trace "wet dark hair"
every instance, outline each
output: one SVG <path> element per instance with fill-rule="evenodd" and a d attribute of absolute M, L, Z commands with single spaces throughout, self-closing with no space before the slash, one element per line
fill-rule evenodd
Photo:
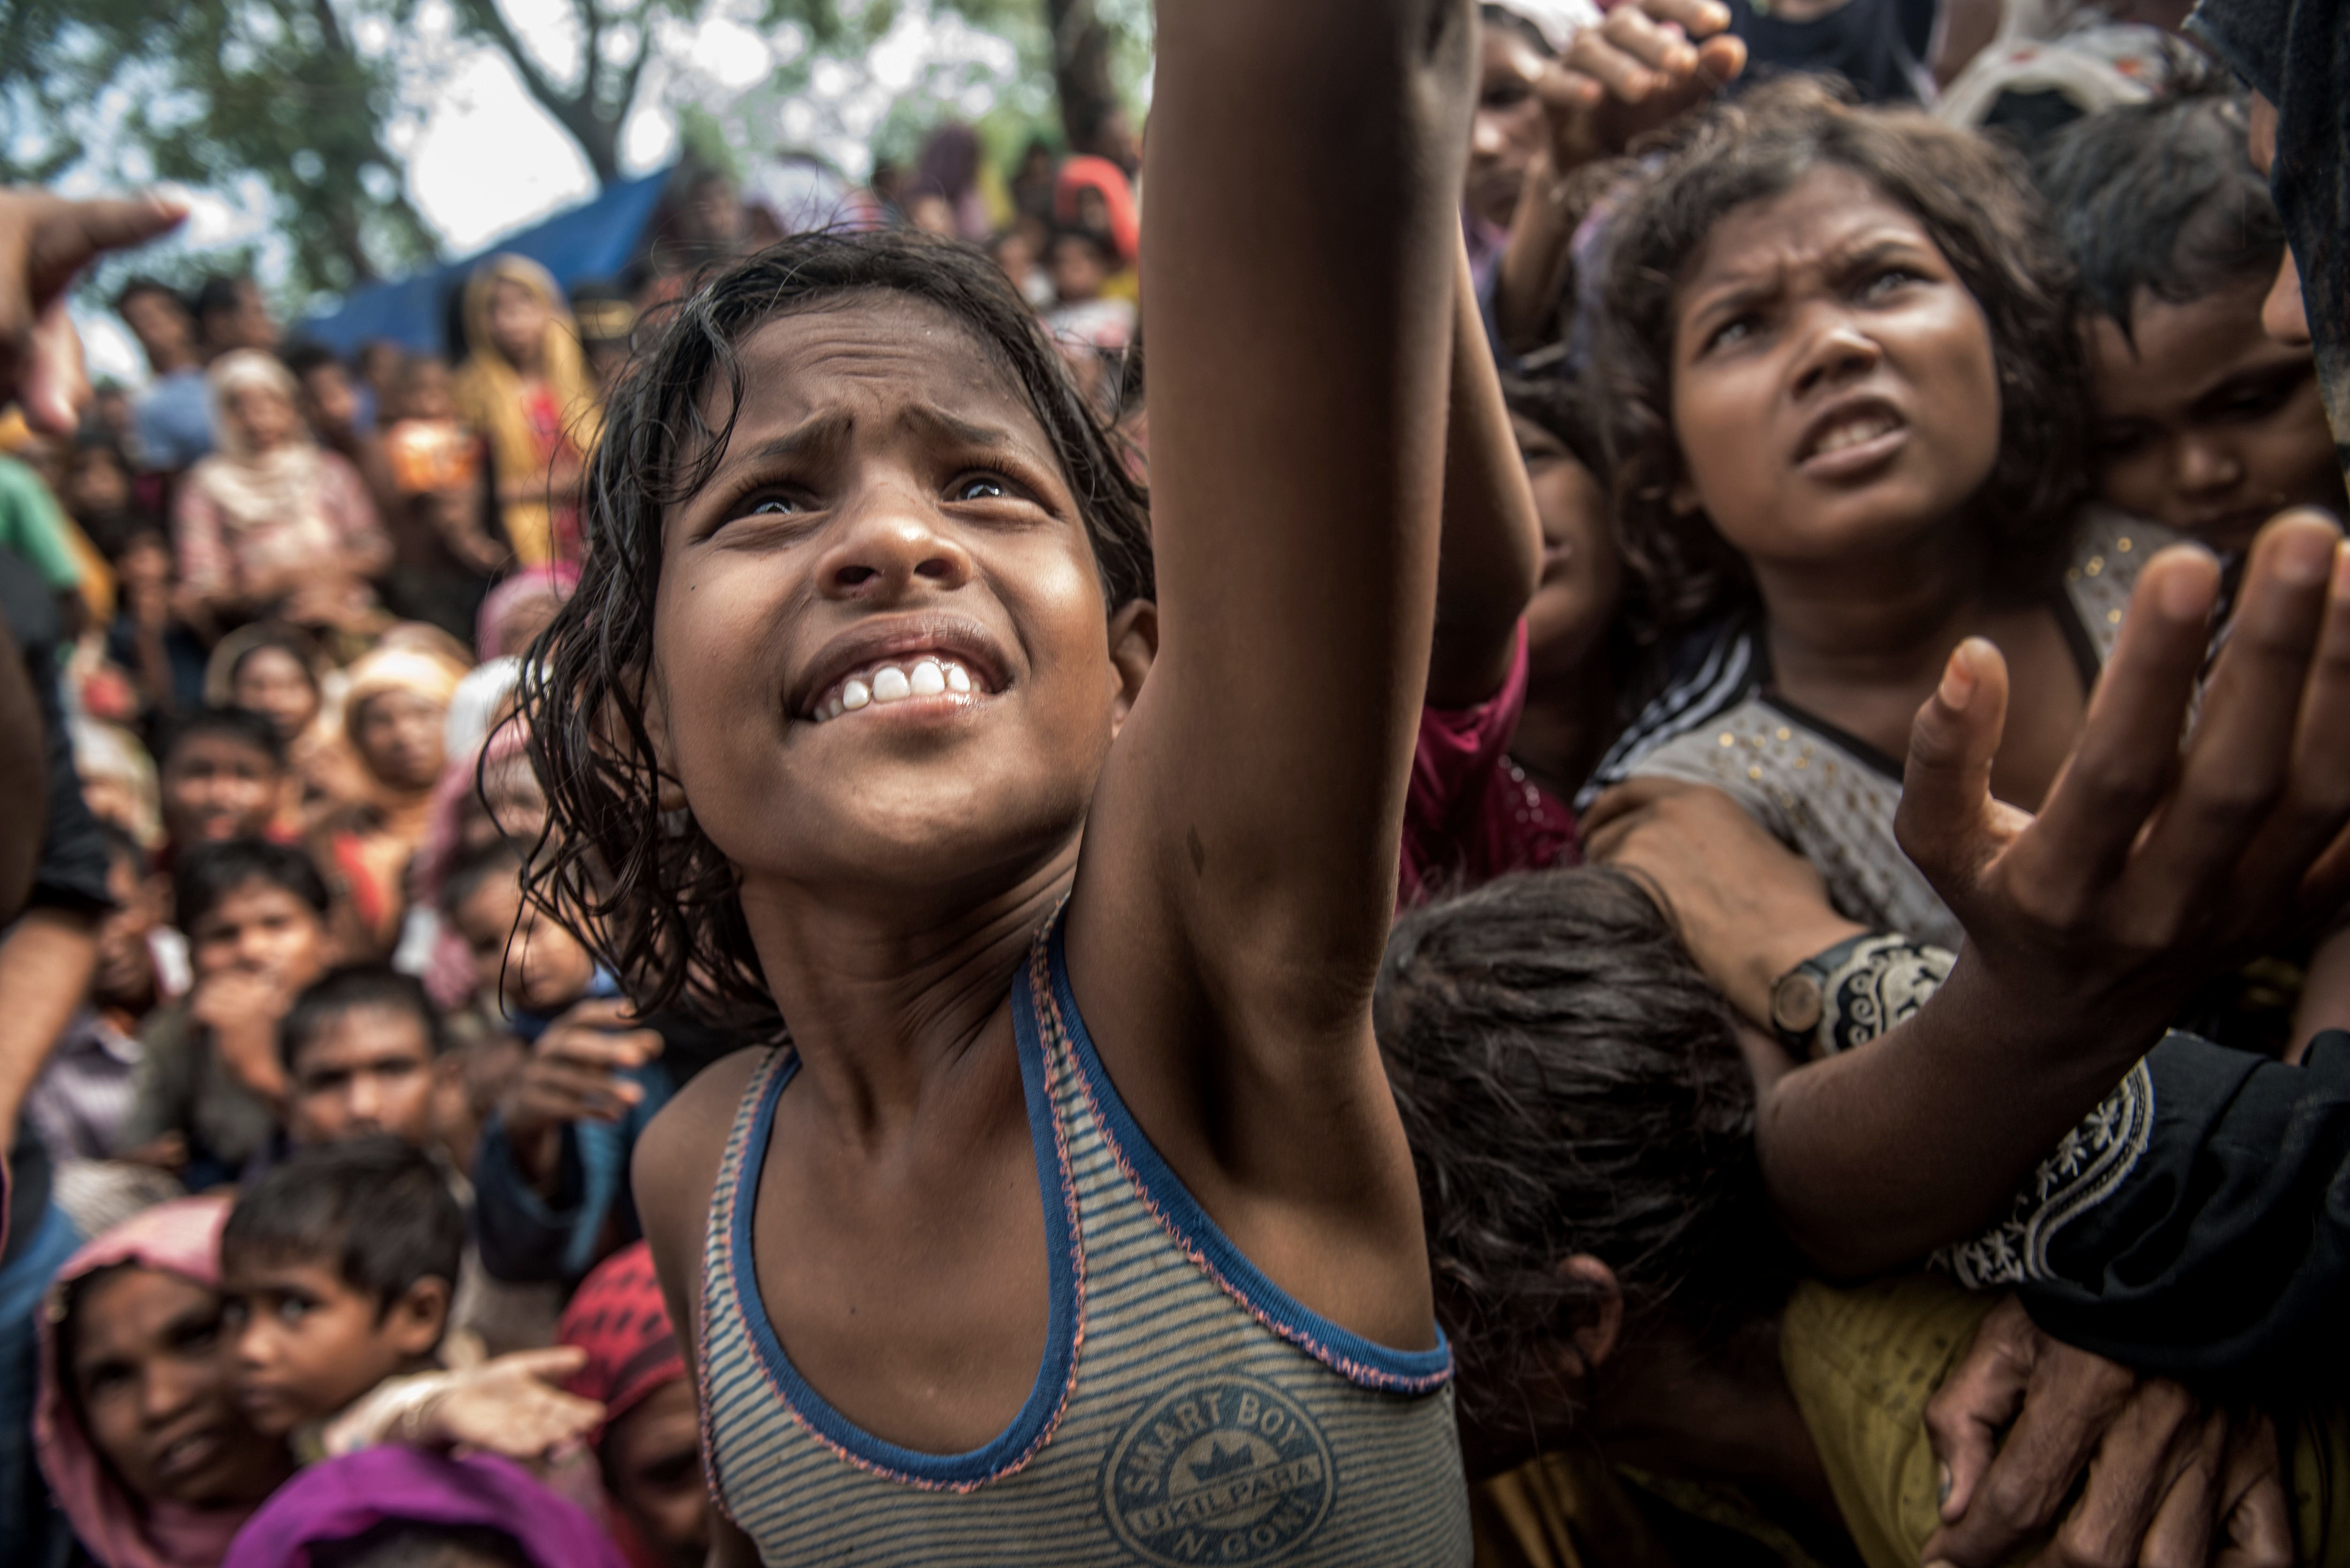
<path fill-rule="evenodd" d="M 161 753 L 161 765 L 167 772 L 173 755 L 189 741 L 202 736 L 217 735 L 235 740 L 266 754 L 274 767 L 282 771 L 286 765 L 286 747 L 273 722 L 264 714 L 239 706 L 206 707 L 176 722 L 171 728 Z"/>
<path fill-rule="evenodd" d="M 258 880 L 287 890 L 325 919 L 330 909 L 330 895 L 315 864 L 302 849 L 256 837 L 243 837 L 192 846 L 179 860 L 173 873 L 175 925 L 191 933 L 219 904 L 246 884 Z"/>
<path fill-rule="evenodd" d="M 2168 303 L 2186 303 L 2230 286 L 2274 276 L 2285 249 L 2286 234 L 2266 182 L 2250 161 L 2246 103 L 2239 97 L 2205 92 L 2113 108 L 2082 119 L 2052 137 L 2033 159 L 2033 175 L 2054 214 L 2057 232 L 2077 266 L 2087 303 L 2130 337 L 2132 313 L 2141 289 Z"/>
<path fill-rule="evenodd" d="M 424 1278 L 441 1278 L 455 1289 L 465 1232 L 464 1216 L 435 1157 L 387 1133 L 297 1150 L 238 1198 L 222 1233 L 223 1260 L 238 1253 L 277 1260 L 329 1261 L 345 1284 L 377 1300 L 380 1314 Z"/>
<path fill-rule="evenodd" d="M 1697 115 L 1669 143 L 1666 161 L 1620 212 L 1609 241 L 1597 365 L 1610 421 L 1611 485 L 1630 567 L 1645 579 L 1666 633 L 1752 601 L 1748 567 L 1702 513 L 1677 516 L 1669 492 L 1685 472 L 1670 417 L 1679 288 L 1716 225 L 1738 207 L 1783 195 L 1815 171 L 1837 167 L 1857 174 L 1917 219 L 1985 316 L 2002 394 L 1999 459 L 1968 510 L 1984 535 L 1995 589 L 2022 599 L 2057 581 L 2087 487 L 2087 379 L 2074 314 L 2074 276 L 2015 153 L 1993 140 L 1936 121 L 1914 109 L 1856 106 L 1814 76 L 1787 76 Z"/>
<path fill-rule="evenodd" d="M 924 302 L 959 321 L 1025 398 L 1069 483 L 1111 607 L 1154 593 L 1147 502 L 1027 305 L 979 248 L 910 231 L 795 236 L 722 273 L 680 306 L 614 391 L 588 479 L 587 547 L 579 585 L 545 634 L 518 689 L 531 758 L 549 802 L 551 844 L 525 870 L 525 895 L 570 929 L 646 1011 L 679 1009 L 716 1026 L 772 1033 L 779 1024 L 736 898 L 736 871 L 685 812 L 664 820 L 644 711 L 666 511 L 696 493 L 724 457 L 745 383 L 738 346 L 760 325 L 788 313 L 894 296 Z M 716 430 L 706 423 L 702 400 L 713 388 L 725 389 L 730 412 Z"/>
<path fill-rule="evenodd" d="M 317 643 L 307 632 L 290 623 L 276 622 L 263 624 L 249 632 L 250 640 L 229 667 L 231 687 L 248 661 L 263 649 L 275 649 L 285 652 L 294 659 L 315 694 L 321 691 L 317 670 L 321 656 Z"/>
<path fill-rule="evenodd" d="M 446 1029 L 419 980 L 381 964 L 341 966 L 329 971 L 299 993 L 277 1028 L 280 1060 L 289 1075 L 294 1073 L 298 1054 L 333 1020 L 362 1008 L 373 1007 L 409 1013 L 420 1023 L 432 1057 L 441 1056 L 448 1047 Z"/>
<path fill-rule="evenodd" d="M 1557 1270 L 1570 1254 L 1590 1253 L 1616 1273 L 1629 1333 L 1661 1312 L 1711 1341 L 1775 1312 L 1793 1281 L 1793 1253 L 1772 1220 L 1753 1147 L 1755 1096 L 1726 1002 L 1694 966 L 1666 914 L 1637 881 L 1617 870 L 1586 867 L 1501 878 L 1463 897 L 1399 916 L 1376 985 L 1374 1026 L 1418 1175 L 1438 1315 L 1461 1366 L 1457 1396 L 1464 1422 L 1498 1435 L 1525 1429 L 1533 1419 L 1523 1395 L 1545 1345 L 1561 1344 L 1605 1298 L 1590 1283 Z"/>

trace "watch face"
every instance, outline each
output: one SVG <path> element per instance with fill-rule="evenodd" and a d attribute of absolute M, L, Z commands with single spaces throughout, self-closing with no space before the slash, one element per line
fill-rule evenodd
<path fill-rule="evenodd" d="M 1820 984 L 1814 977 L 1799 971 L 1782 976 L 1773 985 L 1771 1002 L 1772 1022 L 1779 1031 L 1806 1034 L 1816 1028 L 1822 1016 L 1824 1002 Z"/>

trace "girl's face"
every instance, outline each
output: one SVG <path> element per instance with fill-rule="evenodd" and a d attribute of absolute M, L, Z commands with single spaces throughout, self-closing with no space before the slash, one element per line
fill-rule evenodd
<path fill-rule="evenodd" d="M 299 418 L 292 402 L 272 388 L 250 385 L 235 389 L 223 401 L 223 414 L 249 451 L 259 454 L 282 445 L 293 438 L 299 428 Z"/>
<path fill-rule="evenodd" d="M 937 306 L 886 294 L 771 319 L 741 345 L 744 397 L 729 450 L 703 490 L 669 515 L 656 607 L 648 714 L 664 762 L 705 833 L 744 874 L 746 896 L 761 883 L 821 890 L 984 890 L 1074 842 L 1114 731 L 1148 663 L 1144 653 L 1112 659 L 1110 625 L 1088 536 L 1052 445 L 1018 389 L 967 330 Z M 1141 607 L 1120 612 L 1120 649 L 1138 650 L 1149 631 Z M 712 426 L 724 417 L 723 389 L 706 398 Z"/>
<path fill-rule="evenodd" d="M 451 913 L 451 924 L 467 946 L 474 966 L 478 999 L 501 998 L 514 1009 L 550 1016 L 564 1011 L 588 992 L 594 981 L 594 959 L 573 935 L 523 898 L 518 877 L 487 876 Z"/>
<path fill-rule="evenodd" d="M 1513 427 L 1527 468 L 1544 537 L 1541 576 L 1525 614 L 1530 665 L 1534 673 L 1560 675 L 1575 673 L 1604 639 L 1620 599 L 1622 561 L 1607 520 L 1605 492 L 1597 481 L 1556 436 L 1522 417 L 1513 416 Z"/>
<path fill-rule="evenodd" d="M 265 646 L 252 650 L 237 664 L 233 683 L 234 704 L 267 717 L 281 737 L 290 742 L 305 732 L 316 716 L 320 704 L 319 693 L 308 671 L 293 653 L 282 648 Z"/>
<path fill-rule="evenodd" d="M 89 1438 L 128 1490 L 142 1499 L 199 1507 L 255 1502 L 284 1479 L 288 1467 L 282 1445 L 255 1434 L 238 1408 L 222 1330 L 223 1303 L 217 1292 L 179 1274 L 130 1264 L 101 1274 L 82 1291 L 74 1307 L 71 1380 Z"/>
<path fill-rule="evenodd" d="M 1702 511 L 1731 545 L 1752 560 L 1819 564 L 1905 547 L 1950 521 L 1990 477 L 1999 452 L 2002 403 L 1986 318 L 1920 223 L 1856 172 L 1823 165 L 1782 195 L 1736 208 L 1716 223 L 1676 296 L 1670 415 L 1686 476 L 1672 493 L 1677 508 Z"/>
<path fill-rule="evenodd" d="M 2088 334 L 2096 403 L 2099 486 L 2106 499 L 2127 512 L 2191 534 L 2218 550 L 2242 550 L 2274 513 L 2297 504 L 2343 508 L 2344 480 L 2308 348 L 2282 346 L 2263 334 L 2260 316 L 2270 281 L 2264 275 L 2185 302 L 2164 301 L 2140 291 L 2126 337 L 2114 321 L 2100 317 Z"/>
<path fill-rule="evenodd" d="M 428 789 L 436 781 L 445 761 L 445 707 L 411 691 L 390 691 L 370 697 L 359 708 L 352 737 L 371 774 L 387 784 L 408 790 Z"/>
<path fill-rule="evenodd" d="M 492 343 L 500 355 L 514 364 L 536 363 L 552 312 L 546 302 L 536 291 L 518 282 L 502 278 L 493 285 L 489 297 L 488 329 Z"/>
<path fill-rule="evenodd" d="M 515 755 L 484 769 L 481 791 L 487 807 L 468 822 L 465 830 L 468 848 L 479 849 L 503 837 L 527 853 L 545 831 L 548 809 L 545 794 L 526 757 Z"/>

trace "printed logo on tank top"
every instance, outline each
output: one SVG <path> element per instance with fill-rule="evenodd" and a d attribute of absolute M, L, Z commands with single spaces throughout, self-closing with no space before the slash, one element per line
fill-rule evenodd
<path fill-rule="evenodd" d="M 1182 1568 L 1200 1563 L 1268 1563 L 1286 1556 L 1311 1538 L 1329 1516 L 1336 1489 L 1330 1448 L 1320 1428 L 1297 1403 L 1262 1381 L 1224 1375 L 1179 1386 L 1146 1407 L 1120 1430 L 1105 1462 L 1101 1500 L 1115 1533 L 1125 1545 L 1148 1563 Z"/>

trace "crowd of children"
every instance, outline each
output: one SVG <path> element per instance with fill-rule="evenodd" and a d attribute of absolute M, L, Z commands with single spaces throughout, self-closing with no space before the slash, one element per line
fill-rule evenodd
<path fill-rule="evenodd" d="M 995 173 L 961 126 L 816 224 L 780 224 L 710 171 L 681 177 L 630 291 L 572 301 L 535 263 L 495 257 L 449 302 L 457 360 L 286 342 L 250 279 L 117 291 L 153 379 L 82 410 L 55 298 L 83 260 L 168 228 L 173 208 L 0 194 L 0 313 L 18 403 L 0 481 L 0 795 L 23 802 L 1 847 L 0 1557 L 105 1568 L 770 1563 L 1949 1564 L 2350 1562 L 2350 546 L 2344 544 L 2350 19 L 2336 0 L 2205 0 L 2204 11 L 1571 0 L 1190 0 L 1159 15 L 1149 140 Z"/>

